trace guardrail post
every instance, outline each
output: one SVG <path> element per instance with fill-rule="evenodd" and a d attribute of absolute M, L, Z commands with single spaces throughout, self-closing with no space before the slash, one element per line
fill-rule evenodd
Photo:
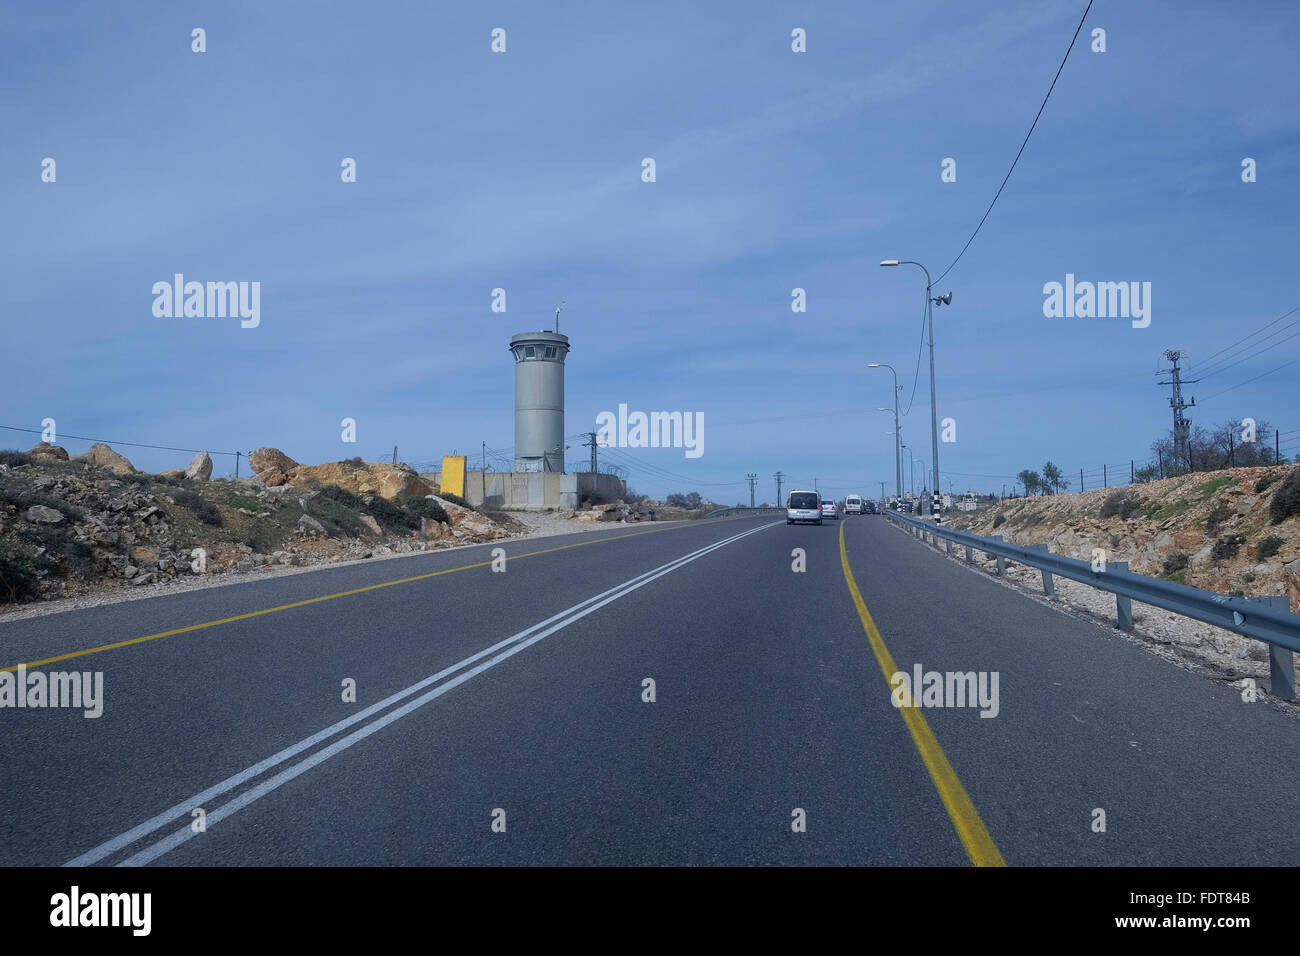
<path fill-rule="evenodd" d="M 1269 643 L 1270 675 L 1269 691 L 1273 696 L 1286 700 L 1296 700 L 1294 657 L 1292 650 Z M 1277 608 L 1283 610 L 1289 610 L 1289 599 L 1285 596 L 1273 595 L 1247 598 L 1247 601 Z"/>
<path fill-rule="evenodd" d="M 951 556 L 953 549 L 953 542 L 951 538 L 946 538 L 946 549 L 947 555 Z"/>
<path fill-rule="evenodd" d="M 965 558 L 967 563 L 973 563 L 973 551 L 972 546 L 966 544 L 965 549 Z"/>
<path fill-rule="evenodd" d="M 1041 569 L 1043 593 L 1047 596 L 1054 596 L 1054 578 L 1051 572 L 1045 569 Z M 1049 548 L 1047 544 L 1030 545 L 1033 549 L 1049 553 Z"/>
<path fill-rule="evenodd" d="M 1117 624 L 1118 629 L 1131 632 L 1134 628 L 1131 598 L 1116 594 Z M 1129 561 L 1113 561 L 1106 564 L 1107 573 L 1114 571 L 1128 571 Z"/>
<path fill-rule="evenodd" d="M 1000 555 L 993 555 L 996 559 L 997 569 L 996 574 L 1004 577 L 1006 569 L 1006 559 Z M 1001 535 L 988 536 L 989 540 L 995 540 L 1000 542 L 1004 540 Z"/>

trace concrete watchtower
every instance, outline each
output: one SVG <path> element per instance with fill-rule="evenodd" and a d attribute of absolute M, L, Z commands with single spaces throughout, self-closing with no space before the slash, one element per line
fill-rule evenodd
<path fill-rule="evenodd" d="M 558 310 L 556 331 L 525 332 L 512 336 L 510 346 L 515 362 L 515 470 L 521 472 L 564 472 L 564 372 L 569 343 L 568 337 L 558 332 Z"/>

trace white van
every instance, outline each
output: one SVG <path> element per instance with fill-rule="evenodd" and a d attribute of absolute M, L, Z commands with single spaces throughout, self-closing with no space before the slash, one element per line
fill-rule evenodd
<path fill-rule="evenodd" d="M 818 492 L 814 491 L 796 490 L 790 493 L 786 503 L 787 513 L 787 524 L 807 521 L 819 525 L 823 524 L 822 500 Z"/>
<path fill-rule="evenodd" d="M 845 511 L 846 515 L 851 514 L 863 514 L 863 505 L 862 498 L 857 495 L 848 495 L 845 501 Z"/>

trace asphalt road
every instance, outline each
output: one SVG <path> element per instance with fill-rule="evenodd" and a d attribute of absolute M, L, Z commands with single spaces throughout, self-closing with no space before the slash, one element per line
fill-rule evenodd
<path fill-rule="evenodd" d="M 1266 704 L 1243 704 L 1238 690 L 1166 663 L 1105 628 L 1061 614 L 932 552 L 876 516 L 790 528 L 779 516 L 642 526 L 504 543 L 505 571 L 492 571 L 492 545 L 421 555 L 0 623 L 0 669 L 72 654 L 33 669 L 103 672 L 104 715 L 89 720 L 78 710 L 0 708 L 0 863 L 45 865 L 510 864 L 1278 864 L 1300 863 L 1300 722 Z M 895 708 L 881 660 L 905 670 L 998 672 L 998 712 L 988 719 L 974 707 Z M 806 571 L 792 570 L 793 548 L 805 549 Z M 343 681 L 355 680 L 356 702 L 343 701 Z M 1105 832 L 1094 832 L 1095 810 L 1105 811 Z"/>

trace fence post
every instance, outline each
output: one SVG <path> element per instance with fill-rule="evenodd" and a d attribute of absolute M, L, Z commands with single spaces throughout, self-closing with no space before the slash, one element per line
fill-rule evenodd
<path fill-rule="evenodd" d="M 1117 624 L 1118 629 L 1131 632 L 1134 628 L 1131 598 L 1116 594 Z M 1115 561 L 1106 563 L 1106 573 L 1111 573 L 1115 571 L 1128 571 L 1129 561 Z"/>
<path fill-rule="evenodd" d="M 1294 660 L 1293 652 L 1287 648 L 1269 644 L 1270 674 L 1270 683 L 1269 690 L 1272 695 L 1284 700 L 1296 700 Z M 1289 599 L 1285 596 L 1273 595 L 1247 598 L 1246 601 L 1289 611 Z"/>
<path fill-rule="evenodd" d="M 1054 578 L 1050 571 L 1043 569 L 1041 571 L 1043 591 L 1045 595 L 1050 597 L 1054 595 Z M 1039 550 L 1046 553 L 1050 553 L 1049 548 L 1047 544 L 1030 545 L 1035 550 Z"/>

